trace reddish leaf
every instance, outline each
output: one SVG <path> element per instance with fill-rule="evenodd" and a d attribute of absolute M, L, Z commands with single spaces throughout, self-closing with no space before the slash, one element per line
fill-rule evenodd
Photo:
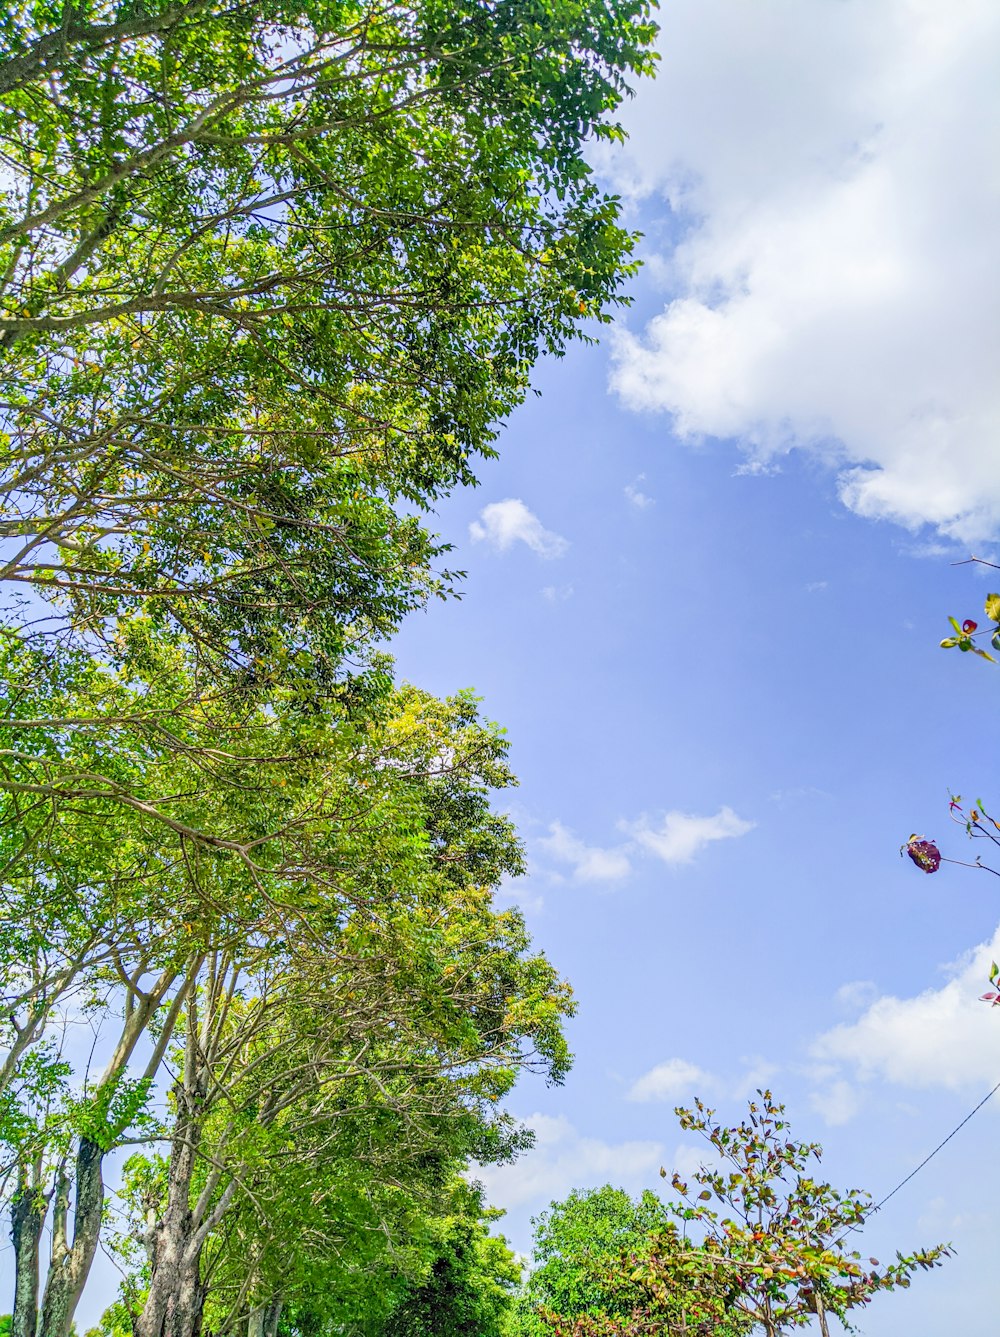
<path fill-rule="evenodd" d="M 924 838 L 913 835 L 904 847 L 905 851 L 912 861 L 926 873 L 932 873 L 938 871 L 941 861 L 941 855 L 939 850 L 933 842 Z"/>

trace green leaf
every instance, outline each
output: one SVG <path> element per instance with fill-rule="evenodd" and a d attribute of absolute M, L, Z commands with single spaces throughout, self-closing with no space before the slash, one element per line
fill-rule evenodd
<path fill-rule="evenodd" d="M 996 593 L 991 593 L 986 596 L 984 607 L 987 616 L 996 623 L 1000 623 L 1000 594 Z"/>
<path fill-rule="evenodd" d="M 959 644 L 958 638 L 950 637 L 942 640 L 940 643 L 940 648 L 953 648 Z M 999 631 L 996 635 L 1000 635 Z"/>

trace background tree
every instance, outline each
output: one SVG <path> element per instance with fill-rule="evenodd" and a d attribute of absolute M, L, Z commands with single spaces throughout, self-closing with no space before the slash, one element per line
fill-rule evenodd
<path fill-rule="evenodd" d="M 521 860 L 510 825 L 490 809 L 489 790 L 510 783 L 498 734 L 478 721 L 473 703 L 396 691 L 377 645 L 411 609 L 453 583 L 423 514 L 448 489 L 470 482 L 543 352 L 560 353 L 588 319 L 610 320 L 634 243 L 585 164 L 588 141 L 620 134 L 612 119 L 630 78 L 652 69 L 647 0 L 252 0 L 155 3 L 20 0 L 0 16 L 0 658 L 0 839 L 9 916 L 0 927 L 4 999 L 0 1123 L 7 1194 L 18 1221 L 15 1337 L 66 1337 L 105 1222 L 104 1162 L 128 1142 L 168 1148 L 133 1167 L 148 1248 L 123 1303 L 144 1337 L 190 1337 L 209 1315 L 220 1334 L 308 1296 L 344 1241 L 348 1205 L 365 1197 L 369 1228 L 397 1245 L 464 1158 L 502 1159 L 525 1142 L 499 1104 L 520 1070 L 535 1067 L 557 1081 L 569 1061 L 560 1029 L 569 995 L 514 913 L 493 910 L 491 894 Z M 52 1041 L 71 1009 L 85 1006 L 98 1031 L 93 1060 Z M 279 1244 L 308 1224 L 310 1242 L 283 1268 Z M 45 1221 L 51 1223 L 48 1267 L 38 1257 Z M 323 1186 L 317 1202 L 302 1196 L 311 1175 Z"/>
<path fill-rule="evenodd" d="M 624 1190 L 609 1186 L 573 1192 L 562 1202 L 553 1204 L 535 1220 L 531 1270 L 518 1298 L 514 1330 L 525 1337 L 541 1337 L 551 1329 L 538 1315 L 539 1308 L 560 1314 L 625 1316 L 631 1307 L 627 1300 L 622 1308 L 610 1277 L 623 1256 L 641 1257 L 653 1232 L 668 1225 L 669 1211 L 656 1195 L 647 1190 L 635 1201 Z"/>
<path fill-rule="evenodd" d="M 693 1177 L 693 1187 L 674 1174 L 671 1182 L 680 1199 L 668 1205 L 671 1220 L 651 1234 L 640 1250 L 621 1254 L 616 1265 L 599 1273 L 611 1302 L 600 1313 L 538 1311 L 547 1330 L 577 1337 L 638 1337 L 642 1334 L 668 1334 L 672 1337 L 705 1337 L 761 1331 L 773 1337 L 816 1321 L 827 1334 L 829 1315 L 848 1325 L 847 1315 L 881 1291 L 908 1286 L 915 1271 L 935 1268 L 951 1250 L 942 1245 L 903 1256 L 886 1266 L 847 1247 L 853 1234 L 863 1226 L 871 1202 L 867 1195 L 857 1190 L 839 1191 L 811 1177 L 810 1162 L 820 1159 L 820 1147 L 791 1139 L 783 1107 L 762 1090 L 742 1123 L 731 1127 L 715 1122 L 715 1113 L 697 1100 L 693 1109 L 677 1109 L 682 1129 L 700 1133 L 711 1145 L 717 1167 L 701 1167 Z"/>
<path fill-rule="evenodd" d="M 501 1213 L 484 1211 L 480 1191 L 459 1180 L 453 1187 L 451 1211 L 431 1219 L 427 1261 L 423 1275 L 410 1279 L 385 1319 L 365 1325 L 364 1332 L 372 1337 L 478 1337 L 502 1337 L 522 1270 L 504 1240 L 489 1233 L 490 1225 Z"/>
<path fill-rule="evenodd" d="M 492 908 L 492 889 L 522 861 L 512 829 L 491 807 L 491 791 L 511 783 L 501 732 L 482 723 L 469 695 L 445 703 L 404 688 L 383 720 L 352 731 L 340 717 L 328 722 L 312 754 L 283 788 L 203 786 L 199 803 L 217 806 L 219 817 L 280 834 L 255 840 L 251 864 L 240 850 L 164 844 L 169 828 L 154 820 L 145 846 L 135 832 L 97 879 L 86 823 L 51 826 L 21 864 L 20 931 L 36 934 L 40 960 L 58 962 L 68 905 L 33 904 L 38 887 L 67 876 L 66 904 L 79 910 L 81 949 L 73 982 L 107 1032 L 108 1064 L 97 1082 L 73 1072 L 52 1127 L 18 1109 L 5 1134 L 21 1159 L 41 1147 L 50 1173 L 31 1201 L 52 1203 L 54 1251 L 41 1302 L 40 1330 L 48 1337 L 67 1328 L 96 1248 L 104 1210 L 101 1163 L 121 1141 L 168 1137 L 170 1154 L 147 1175 L 141 1223 L 148 1247 L 145 1278 L 132 1287 L 138 1332 L 176 1336 L 196 1330 L 209 1299 L 216 1332 L 277 1301 L 293 1301 L 319 1263 L 345 1245 L 344 1204 L 366 1202 L 365 1229 L 398 1237 L 403 1222 L 393 1184 L 426 1201 L 467 1157 L 502 1160 L 525 1142 L 497 1105 L 522 1070 L 534 1068 L 559 1081 L 569 1061 L 559 1023 L 571 1006 L 568 993 L 544 957 L 532 955 L 520 915 Z M 12 1091 L 35 1082 L 45 1025 L 12 1069 Z M 154 1087 L 170 1074 L 170 1107 L 147 1128 L 141 1123 Z M 311 816 L 292 831 L 273 817 L 287 803 Z M 37 1295 L 38 1259 L 25 1250 L 18 1271 Z M 286 1240 L 302 1236 L 301 1267 L 288 1259 Z M 63 1225 L 71 1188 L 75 1194 L 72 1232 Z M 50 1023 L 65 994 L 45 998 Z"/>

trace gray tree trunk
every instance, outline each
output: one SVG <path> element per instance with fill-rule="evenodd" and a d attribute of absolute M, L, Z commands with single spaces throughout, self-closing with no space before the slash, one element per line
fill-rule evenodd
<path fill-rule="evenodd" d="M 37 1174 L 28 1174 L 26 1166 L 19 1169 L 18 1185 L 10 1205 L 11 1226 L 10 1233 L 14 1250 L 15 1284 L 10 1337 L 36 1337 L 38 1317 L 40 1240 L 47 1209 L 47 1202 L 39 1187 Z"/>
<path fill-rule="evenodd" d="M 75 1205 L 73 1215 L 73 1243 L 68 1244 L 65 1233 L 68 1187 L 64 1181 L 57 1189 L 53 1226 L 53 1250 L 45 1285 L 37 1337 L 69 1337 L 72 1321 L 97 1248 L 102 1221 L 104 1198 L 102 1167 L 104 1153 L 98 1145 L 82 1136 L 78 1145 L 75 1170 Z"/>
<path fill-rule="evenodd" d="M 149 1241 L 152 1263 L 150 1286 L 145 1305 L 135 1327 L 135 1337 L 199 1337 L 206 1292 L 200 1278 L 202 1239 L 191 1210 L 191 1188 L 200 1137 L 200 1120 L 197 1115 L 198 1095 L 174 1088 L 178 1104 L 178 1116 L 173 1135 L 169 1168 L 167 1202 L 161 1217 L 152 1228 Z"/>

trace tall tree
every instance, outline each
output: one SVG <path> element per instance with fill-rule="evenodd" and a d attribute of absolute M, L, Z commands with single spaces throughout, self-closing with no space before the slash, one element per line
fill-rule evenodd
<path fill-rule="evenodd" d="M 384 719 L 350 730 L 342 717 L 310 722 L 313 756 L 277 788 L 249 780 L 256 766 L 237 764 L 226 787 L 194 767 L 187 802 L 260 833 L 251 850 L 201 847 L 157 821 L 116 848 L 120 861 L 97 869 L 108 848 L 99 840 L 90 864 L 89 824 L 50 825 L 19 866 L 21 932 L 33 934 L 39 962 L 74 961 L 72 980 L 48 977 L 44 1018 L 11 1070 L 12 1091 L 26 1083 L 68 989 L 83 991 L 105 1024 L 107 1064 L 102 1078 L 69 1083 L 56 1146 L 37 1119 L 20 1141 L 24 1110 L 1 1131 L 25 1165 L 38 1146 L 48 1153 L 54 1248 L 40 1307 L 42 1337 L 64 1337 L 96 1248 L 103 1212 L 102 1162 L 121 1139 L 152 1135 L 136 1125 L 164 1074 L 173 1071 L 165 1133 L 172 1148 L 146 1207 L 149 1275 L 138 1332 L 183 1337 L 195 1331 L 210 1294 L 228 1323 L 247 1303 L 257 1310 L 296 1288 L 281 1242 L 310 1216 L 301 1191 L 331 1161 L 336 1202 L 339 1164 L 364 1168 L 366 1194 L 397 1181 L 418 1184 L 473 1154 L 483 1161 L 511 1154 L 522 1142 L 497 1105 L 520 1071 L 534 1067 L 558 1081 L 568 1062 L 559 1022 L 570 1006 L 568 994 L 545 959 L 534 955 L 518 914 L 492 909 L 491 889 L 521 861 L 510 824 L 491 810 L 490 791 L 510 783 L 502 734 L 480 722 L 472 697 L 442 702 L 407 688 L 394 697 Z M 312 1217 L 313 1256 L 336 1252 L 342 1239 L 336 1212 L 321 1198 Z M 68 906 L 78 908 L 79 947 L 61 947 L 68 909 L 31 896 L 66 875 Z M 296 826 L 282 820 L 284 804 L 308 816 Z M 71 1187 L 75 1192 L 72 1232 L 64 1225 Z M 29 1250 L 19 1275 L 38 1277 Z M 30 979 L 22 990 L 30 1010 L 37 995 Z"/>
<path fill-rule="evenodd" d="M 0 401 L 0 536 L 7 540 L 0 582 L 39 591 L 93 637 L 142 610 L 160 630 L 187 630 L 203 658 L 251 674 L 280 655 L 329 676 L 366 635 L 383 633 L 432 588 L 434 547 L 411 514 L 457 483 L 471 481 L 474 456 L 490 454 L 498 423 L 522 397 L 540 351 L 560 351 L 588 316 L 605 319 L 629 266 L 630 237 L 617 226 L 617 202 L 594 185 L 583 158 L 588 140 L 617 133 L 610 119 L 630 76 L 650 69 L 648 0 L 308 0 L 206 0 L 116 5 L 107 0 L 19 0 L 0 17 L 0 362 L 5 387 Z"/>
<path fill-rule="evenodd" d="M 365 1326 L 366 1337 L 503 1337 L 521 1269 L 505 1240 L 489 1233 L 490 1220 L 500 1213 L 483 1213 L 480 1194 L 461 1181 L 454 1185 L 450 1211 L 432 1219 L 433 1239 L 425 1275 L 409 1282 L 385 1319 Z"/>

